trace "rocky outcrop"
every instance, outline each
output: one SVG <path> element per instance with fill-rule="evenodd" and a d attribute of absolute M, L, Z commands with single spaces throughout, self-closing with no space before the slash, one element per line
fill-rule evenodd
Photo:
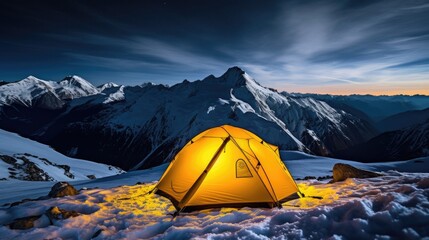
<path fill-rule="evenodd" d="M 370 178 L 374 177 L 383 176 L 382 175 L 378 173 L 365 170 L 359 169 L 347 164 L 338 163 L 334 165 L 333 170 L 333 180 L 330 182 L 337 182 L 346 180 L 348 178 Z"/>
<path fill-rule="evenodd" d="M 16 219 L 11 223 L 9 225 L 10 228 L 13 229 L 18 229 L 22 230 L 27 229 L 34 227 L 34 222 L 40 218 L 42 216 L 28 216 L 30 217 L 25 217 Z"/>
<path fill-rule="evenodd" d="M 51 221 L 55 219 L 56 220 L 63 219 L 67 219 L 67 218 L 79 216 L 79 213 L 73 210 L 69 211 L 64 209 L 58 208 L 57 206 L 53 206 L 55 207 L 52 207 L 46 211 L 46 214 Z"/>
<path fill-rule="evenodd" d="M 73 186 L 66 182 L 57 182 L 51 189 L 48 195 L 49 196 L 43 196 L 38 198 L 32 199 L 23 199 L 23 200 L 11 203 L 4 204 L 3 206 L 7 206 L 12 207 L 19 205 L 23 203 L 32 201 L 45 200 L 51 198 L 61 197 L 66 196 L 71 196 L 76 195 L 79 193 L 78 192 Z"/>
<path fill-rule="evenodd" d="M 2 160 L 6 163 L 12 165 L 8 168 L 9 172 L 9 177 L 11 178 L 28 181 L 52 181 L 53 179 L 44 171 L 28 158 L 28 156 L 24 154 L 25 155 L 17 155 L 13 157 L 6 155 L 0 155 L 0 160 Z"/>
<path fill-rule="evenodd" d="M 69 211 L 64 209 L 59 208 L 56 206 L 49 208 L 44 214 L 35 216 L 29 216 L 15 219 L 12 223 L 8 224 L 8 226 L 12 229 L 16 229 L 23 230 L 35 227 L 46 227 L 53 224 L 55 220 L 60 220 L 78 216 L 80 215 L 79 213 L 73 210 Z M 46 219 L 46 223 L 45 224 L 41 224 L 41 222 L 37 220 L 42 219 L 41 217 L 42 217 Z M 38 224 L 36 224 L 36 221 L 38 221 Z"/>
<path fill-rule="evenodd" d="M 48 196 L 53 198 L 60 197 L 77 195 L 78 193 L 78 191 L 71 185 L 67 182 L 58 182 L 52 187 L 50 192 L 49 192 Z"/>
<path fill-rule="evenodd" d="M 94 175 L 87 175 L 88 179 L 94 180 L 95 178 L 96 180 L 96 176 Z"/>

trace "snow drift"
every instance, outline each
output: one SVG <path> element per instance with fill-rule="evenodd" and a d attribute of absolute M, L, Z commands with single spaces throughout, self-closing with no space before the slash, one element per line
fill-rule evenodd
<path fill-rule="evenodd" d="M 11 207 L 0 207 L 0 225 L 8 224 L 14 219 L 26 216 L 42 215 L 35 223 L 36 227 L 26 230 L 12 230 L 5 226 L 0 227 L 0 235 L 7 239 L 71 238 L 88 239 L 134 239 L 141 238 L 164 239 L 208 239 L 235 239 L 239 238 L 256 239 L 375 239 L 419 239 L 429 236 L 428 226 L 429 222 L 429 173 L 406 173 L 388 169 L 423 171 L 429 167 L 429 158 L 412 161 L 369 165 L 361 163 L 359 167 L 375 170 L 385 170 L 384 176 L 370 179 L 351 179 L 329 185 L 326 181 L 307 180 L 298 182 L 301 191 L 307 195 L 323 196 L 322 200 L 305 198 L 285 203 L 282 209 L 244 208 L 238 209 L 232 208 L 212 209 L 183 214 L 173 219 L 171 214 L 176 210 L 168 199 L 152 194 L 147 194 L 153 187 L 165 169 L 165 164 L 155 168 L 89 181 L 76 182 L 75 186 L 81 189 L 80 194 L 61 198 L 27 202 Z M 332 169 L 333 163 L 342 160 L 321 158 L 296 152 L 283 152 L 283 155 L 295 160 L 285 161 L 293 175 L 299 169 L 306 169 L 306 175 L 320 176 Z M 47 194 L 51 185 L 42 182 L 20 185 L 15 182 L 8 182 L 0 187 L 1 196 L 14 185 L 21 193 L 27 189 L 30 196 Z M 52 226 L 43 215 L 44 211 L 53 206 L 68 210 L 75 210 L 81 214 L 77 217 L 55 221 Z M 13 192 L 5 199 L 0 199 L 0 204 L 20 199 L 20 195 Z M 141 181 L 145 184 L 135 184 Z"/>

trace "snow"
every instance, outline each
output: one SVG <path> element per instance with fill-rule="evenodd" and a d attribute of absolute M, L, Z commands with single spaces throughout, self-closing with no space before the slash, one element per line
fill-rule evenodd
<path fill-rule="evenodd" d="M 107 89 L 115 87 L 119 87 L 120 85 L 117 84 L 112 82 L 108 82 L 108 83 L 103 84 L 97 87 L 97 90 L 98 88 L 99 92 L 103 92 L 106 88 Z"/>
<path fill-rule="evenodd" d="M 109 94 L 109 95 L 103 102 L 104 104 L 111 103 L 124 100 L 125 99 L 124 90 L 124 86 L 120 86 L 115 92 Z"/>
<path fill-rule="evenodd" d="M 104 188 L 102 189 L 112 188 L 124 185 L 133 185 L 139 182 L 152 182 L 158 180 L 167 167 L 167 163 L 147 170 L 132 171 L 122 174 L 110 176 L 93 180 L 82 180 L 70 182 L 76 189 L 85 188 Z M 27 198 L 38 198 L 47 195 L 51 188 L 56 183 L 48 182 L 24 181 L 2 181 L 0 185 L 0 205 L 17 201 Z"/>
<path fill-rule="evenodd" d="M 28 230 L 12 230 L 5 226 L 0 226 L 0 235 L 5 239 L 56 239 L 90 239 L 96 232 L 101 231 L 95 239 L 139 239 L 144 238 L 165 239 L 290 239 L 420 239 L 429 236 L 429 199 L 429 173 L 409 173 L 399 172 L 415 164 L 414 170 L 420 170 L 429 165 L 429 158 L 420 158 L 418 162 L 407 161 L 392 163 L 366 164 L 349 161 L 344 161 L 358 167 L 376 170 L 395 167 L 397 171 L 390 170 L 383 172 L 384 176 L 370 179 L 352 179 L 332 184 L 322 181 L 310 180 L 297 182 L 301 191 L 308 196 L 323 196 L 322 200 L 311 198 L 303 198 L 285 203 L 282 209 L 248 208 L 237 209 L 233 208 L 210 209 L 181 214 L 173 219 L 171 215 L 175 210 L 169 199 L 153 194 L 147 194 L 154 186 L 166 168 L 166 164 L 153 168 L 100 179 L 75 182 L 75 186 L 79 189 L 83 188 L 78 195 L 61 198 L 26 202 L 12 207 L 0 207 L 0 225 L 9 224 L 13 219 L 33 215 L 41 215 L 52 206 L 80 212 L 80 216 L 63 220 L 56 220 L 50 227 L 45 216 L 37 220 L 36 227 Z M 283 151 L 282 156 L 294 176 L 303 174 L 298 169 L 305 171 L 307 175 L 324 175 L 333 165 L 339 159 L 322 158 L 292 151 Z M 30 185 L 10 181 L 0 185 L 0 204 L 19 199 L 26 190 L 31 198 L 33 193 L 46 195 L 52 183 L 29 181 Z M 143 181 L 145 184 L 135 184 Z"/>
<path fill-rule="evenodd" d="M 42 80 L 37 78 L 33 76 L 30 76 L 16 83 L 11 83 L 0 86 L 0 105 L 7 105 L 13 102 L 17 102 L 25 106 L 31 106 L 32 99 L 53 89 L 51 85 L 52 82 Z"/>
<path fill-rule="evenodd" d="M 255 111 L 252 107 L 251 105 L 246 102 L 242 101 L 241 100 L 236 98 L 233 94 L 233 89 L 231 89 L 230 93 L 231 99 L 230 99 L 233 104 L 234 102 L 234 109 L 237 108 L 243 113 L 252 112 L 250 113 L 255 113 Z"/>
<path fill-rule="evenodd" d="M 211 111 L 215 110 L 215 106 L 209 106 L 209 108 L 207 109 L 207 113 L 208 115 Z"/>
<path fill-rule="evenodd" d="M 363 169 L 373 171 L 393 171 L 421 173 L 429 173 L 429 157 L 416 158 L 411 160 L 390 162 L 364 163 L 346 160 L 324 157 L 315 156 L 297 151 L 280 151 L 281 157 L 294 178 L 299 178 L 301 179 L 307 176 L 321 177 L 329 175 L 332 176 L 332 166 L 338 163 L 348 164 Z M 304 163 L 306 167 L 302 167 Z"/>
<path fill-rule="evenodd" d="M 0 129 L 0 155 L 5 155 L 13 157 L 19 161 L 18 157 L 24 157 L 34 163 L 51 177 L 55 181 L 67 181 L 88 179 L 87 175 L 93 175 L 98 178 L 124 173 L 123 171 L 115 167 L 103 164 L 68 157 L 58 152 L 46 145 L 22 137 L 14 133 L 8 132 Z M 1 160 L 0 161 L 0 178 L 9 178 L 9 172 L 7 169 L 12 166 Z M 63 168 L 56 166 L 57 165 L 66 165 L 70 167 L 70 173 L 73 174 L 74 178 L 67 177 Z"/>
<path fill-rule="evenodd" d="M 57 94 L 62 98 L 60 99 L 70 99 L 77 98 L 85 96 L 93 95 L 99 93 L 99 90 L 90 83 L 84 79 L 78 76 L 74 75 L 73 76 L 69 76 L 65 78 L 57 84 L 53 84 L 53 85 L 56 89 Z"/>
<path fill-rule="evenodd" d="M 326 103 L 309 97 L 284 95 L 262 86 L 246 73 L 237 67 L 232 67 L 220 77 L 211 76 L 192 82 L 187 81 L 171 86 L 159 85 L 148 83 L 141 86 L 120 86 L 110 82 L 95 89 L 100 93 L 82 97 L 75 97 L 69 101 L 60 100 L 53 109 L 63 108 L 64 110 L 41 128 L 29 133 L 42 137 L 53 131 L 58 131 L 55 127 L 62 124 L 62 120 L 74 122 L 65 126 L 61 132 L 72 131 L 78 136 L 84 136 L 86 129 L 103 129 L 99 135 L 111 139 L 122 139 L 129 143 L 122 147 L 121 142 L 113 143 L 112 147 L 119 147 L 125 152 L 138 152 L 142 155 L 119 163 L 124 168 L 133 170 L 137 166 L 148 166 L 152 155 L 164 155 L 159 152 L 167 147 L 171 155 L 159 160 L 166 162 L 191 138 L 204 130 L 224 124 L 228 124 L 250 130 L 265 140 L 284 149 L 290 149 L 311 152 L 321 155 L 345 148 L 369 136 L 367 127 L 361 120 L 342 111 L 332 108 Z M 71 84 L 87 86 L 78 76 L 71 76 L 63 81 Z M 76 142 L 76 149 L 85 149 L 84 143 Z M 103 155 L 107 162 L 115 161 L 110 155 Z M 93 111 L 90 121 L 82 116 Z M 54 90 L 51 94 L 57 94 L 54 82 L 49 82 Z M 148 142 L 147 147 L 140 151 L 142 142 Z M 173 147 L 166 139 L 178 142 Z M 23 88 L 19 88 L 21 92 L 30 92 Z M 31 120 L 36 117 L 32 115 L 26 119 Z M 123 154 L 119 157 L 130 157 Z M 27 106 L 32 106 L 30 101 Z M 62 141 L 57 145 L 63 145 Z"/>
<path fill-rule="evenodd" d="M 58 101 L 72 99 L 92 95 L 99 93 L 99 90 L 86 80 L 78 76 L 69 76 L 58 82 L 39 79 L 33 76 L 28 76 L 28 77 L 20 81 L 14 83 L 10 83 L 0 86 L 0 106 L 5 105 L 11 105 L 15 103 L 28 107 L 33 106 L 34 101 L 43 96 L 49 94 Z M 61 107 L 54 104 L 53 109 Z"/>

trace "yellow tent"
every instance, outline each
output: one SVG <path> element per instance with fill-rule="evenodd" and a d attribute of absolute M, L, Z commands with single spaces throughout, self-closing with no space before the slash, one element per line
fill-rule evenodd
<path fill-rule="evenodd" d="M 295 182 L 280 158 L 278 147 L 267 143 L 253 133 L 240 128 L 227 125 L 209 129 L 196 136 L 184 146 L 182 150 L 177 154 L 164 173 L 154 190 L 157 194 L 169 198 L 178 211 L 190 211 L 207 208 L 218 207 L 241 207 L 245 206 L 256 207 L 281 207 L 281 203 L 296 197 L 299 191 Z"/>

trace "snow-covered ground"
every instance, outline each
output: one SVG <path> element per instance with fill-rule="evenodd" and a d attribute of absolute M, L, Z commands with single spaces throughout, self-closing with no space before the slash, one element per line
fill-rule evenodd
<path fill-rule="evenodd" d="M 363 163 L 352 161 L 316 156 L 297 151 L 281 151 L 281 157 L 294 178 L 303 178 L 307 176 L 321 177 L 329 175 L 332 176 L 332 168 L 335 163 L 342 163 L 351 165 L 361 169 L 373 171 L 384 171 L 393 170 L 402 172 L 421 173 L 429 173 L 429 157 L 425 157 L 404 161 L 389 162 L 369 163 Z"/>
<path fill-rule="evenodd" d="M 323 176 L 333 174 L 329 172 L 335 162 L 345 162 L 361 168 L 384 171 L 385 176 L 369 179 L 351 179 L 333 184 L 317 180 L 297 181 L 300 189 L 304 194 L 312 196 L 323 196 L 322 200 L 310 198 L 305 198 L 285 203 L 282 209 L 245 208 L 237 209 L 232 208 L 212 209 L 183 214 L 173 219 L 171 215 L 174 211 L 174 206 L 166 198 L 146 193 L 152 189 L 166 168 L 165 164 L 152 169 L 130 172 L 123 174 L 99 179 L 72 182 L 77 189 L 87 188 L 75 196 L 27 202 L 13 207 L 6 205 L 0 208 L 0 225 L 8 224 L 15 218 L 42 214 L 52 206 L 81 213 L 78 217 L 55 221 L 51 226 L 44 215 L 35 222 L 36 227 L 28 230 L 12 230 L 5 226 L 0 226 L 0 236 L 4 239 L 90 239 L 96 232 L 100 234 L 94 239 L 143 239 L 147 238 L 160 239 L 234 239 L 238 238 L 249 239 L 324 239 L 374 239 L 419 239 L 429 236 L 429 173 L 405 173 L 401 171 L 428 172 L 429 158 L 424 158 L 397 163 L 365 164 L 348 161 L 317 157 L 297 152 L 284 151 L 282 157 L 295 178 L 309 176 Z M 0 184 L 0 204 L 46 195 L 53 184 L 48 182 L 5 181 Z M 136 182 L 146 183 L 141 185 Z"/>
<path fill-rule="evenodd" d="M 14 133 L 8 132 L 0 129 L 0 179 L 7 179 L 11 180 L 15 179 L 28 180 L 31 178 L 40 180 L 63 181 L 83 180 L 92 175 L 96 178 L 101 178 L 125 172 L 116 167 L 84 160 L 71 158 L 57 152 L 47 145 L 42 144 L 20 136 Z M 5 185 L 2 181 L 1 185 Z"/>

